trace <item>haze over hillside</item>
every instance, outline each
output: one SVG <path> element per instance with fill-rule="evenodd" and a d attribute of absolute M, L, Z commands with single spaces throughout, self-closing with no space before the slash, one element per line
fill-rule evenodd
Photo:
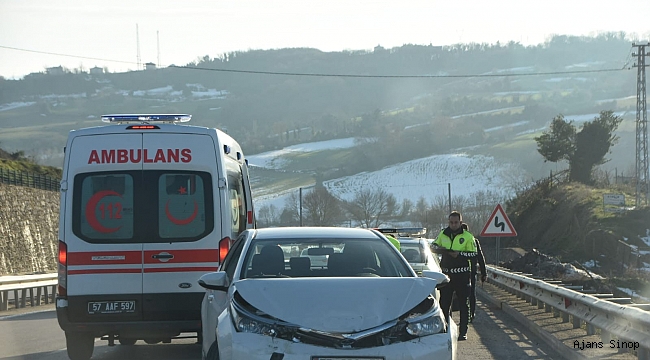
<path fill-rule="evenodd" d="M 459 44 L 445 47 L 409 45 L 387 49 L 378 46 L 374 50 L 329 52 L 305 48 L 232 52 L 216 58 L 204 57 L 186 66 L 122 73 L 84 73 L 62 69 L 60 73 L 36 73 L 19 80 L 0 79 L 0 146 L 10 151 L 22 151 L 40 163 L 60 167 L 67 133 L 72 129 L 101 125 L 97 117 L 109 113 L 188 113 L 194 115 L 191 124 L 222 128 L 240 142 L 247 156 L 282 149 L 294 150 L 292 145 L 337 139 L 361 139 L 353 147 L 325 150 L 312 157 L 293 157 L 291 168 L 283 168 L 284 158 L 275 159 L 277 169 L 259 168 L 251 174 L 262 179 L 259 196 L 275 194 L 320 182 L 348 197 L 363 176 L 367 186 L 387 186 L 402 198 L 413 198 L 413 193 L 440 194 L 439 188 L 426 188 L 410 192 L 408 184 L 443 185 L 458 181 L 458 175 L 447 175 L 451 159 L 465 161 L 469 170 L 462 177 L 476 176 L 476 183 L 501 190 L 525 179 L 538 179 L 567 165 L 546 163 L 537 152 L 534 137 L 545 131 L 554 115 L 563 114 L 577 124 L 594 117 L 600 110 L 612 110 L 625 118 L 617 133 L 621 138 L 603 169 L 629 175 L 634 161 L 634 112 L 636 104 L 636 72 L 632 70 L 631 43 L 624 33 L 606 33 L 594 37 L 556 36 L 541 45 L 526 46 L 513 42 L 506 44 Z M 391 175 L 399 177 L 404 173 L 411 174 L 399 184 L 376 182 Z M 453 186 L 454 193 L 469 195 L 481 186 Z M 422 179 L 403 167 L 419 168 Z M 466 155 L 452 157 L 453 149 L 461 148 Z M 493 163 L 493 170 L 483 170 Z"/>

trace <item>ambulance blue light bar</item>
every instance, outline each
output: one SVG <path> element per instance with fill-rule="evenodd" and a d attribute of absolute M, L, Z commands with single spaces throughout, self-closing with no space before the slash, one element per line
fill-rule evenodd
<path fill-rule="evenodd" d="M 102 115 L 101 118 L 102 121 L 108 123 L 116 123 L 139 122 L 145 123 L 158 122 L 174 123 L 179 122 L 189 122 L 192 116 L 187 114 L 111 114 L 107 115 Z"/>

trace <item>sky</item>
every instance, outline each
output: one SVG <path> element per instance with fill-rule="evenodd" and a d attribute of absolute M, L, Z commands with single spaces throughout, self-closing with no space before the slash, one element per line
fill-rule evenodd
<path fill-rule="evenodd" d="M 141 63 L 153 62 L 161 66 L 184 65 L 204 56 L 216 57 L 226 52 L 297 47 L 310 47 L 324 51 L 369 50 L 378 45 L 389 48 L 405 44 L 440 45 L 475 42 L 490 43 L 514 41 L 526 45 L 542 43 L 554 34 L 569 35 L 595 35 L 602 32 L 623 31 L 645 41 L 650 36 L 650 0 L 619 0 L 615 1 L 567 0 L 526 1 L 516 0 L 198 0 L 122 0 L 100 1 L 76 0 L 0 0 L 0 76 L 16 79 L 33 72 L 42 72 L 48 67 L 63 66 L 69 69 L 88 69 L 96 66 L 119 72 L 137 69 L 138 42 Z"/>

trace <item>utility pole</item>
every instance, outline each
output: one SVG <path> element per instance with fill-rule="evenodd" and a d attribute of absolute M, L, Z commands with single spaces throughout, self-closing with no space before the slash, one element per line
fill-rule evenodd
<path fill-rule="evenodd" d="M 160 48 L 159 35 L 159 31 L 157 31 L 157 68 L 159 68 L 161 67 L 160 56 Z"/>
<path fill-rule="evenodd" d="M 317 185 L 309 185 L 311 186 L 300 187 L 299 190 L 299 215 L 300 221 L 299 219 L 300 227 L 304 226 L 303 225 L 303 214 L 302 216 L 303 210 L 302 202 L 303 195 L 302 197 L 303 189 L 309 189 L 314 187 Z"/>
<path fill-rule="evenodd" d="M 646 47 L 650 47 L 650 43 L 646 44 L 632 44 L 638 51 L 632 55 L 637 57 L 634 67 L 638 67 L 637 76 L 637 95 L 636 118 L 636 179 L 635 206 L 640 206 L 642 202 L 648 206 L 648 197 L 650 192 L 648 146 L 647 119 L 646 96 L 646 84 L 645 67 L 647 67 L 645 59 L 649 55 L 646 51 Z"/>
<path fill-rule="evenodd" d="M 451 183 L 448 183 L 448 197 L 449 211 L 449 215 L 452 211 L 451 188 Z"/>
<path fill-rule="evenodd" d="M 141 70 L 141 57 L 140 52 L 139 33 L 138 25 L 136 22 L 136 33 L 137 51 L 137 70 Z"/>
<path fill-rule="evenodd" d="M 303 225 L 302 206 L 302 187 L 300 187 L 299 190 L 299 224 L 301 228 Z"/>

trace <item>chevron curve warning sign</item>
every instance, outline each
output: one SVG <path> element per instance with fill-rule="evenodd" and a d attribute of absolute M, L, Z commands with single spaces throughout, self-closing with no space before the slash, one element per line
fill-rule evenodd
<path fill-rule="evenodd" d="M 514 228 L 502 207 L 499 203 L 496 207 L 484 227 L 479 236 L 484 237 L 509 237 L 518 236 Z"/>

